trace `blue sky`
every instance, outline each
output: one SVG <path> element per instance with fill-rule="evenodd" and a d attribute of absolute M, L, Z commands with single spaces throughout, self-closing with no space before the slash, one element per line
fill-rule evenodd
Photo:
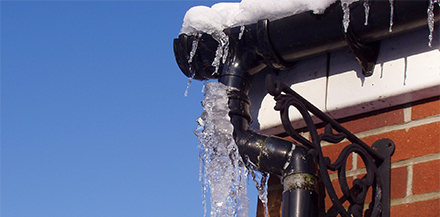
<path fill-rule="evenodd" d="M 178 36 L 185 12 L 191 7 L 197 5 L 212 5 L 218 1 L 1 1 L 1 217 L 120 216 L 203 216 L 201 185 L 199 181 L 198 138 L 192 133 L 196 126 L 195 120 L 202 112 L 201 104 L 203 82 L 193 82 L 188 97 L 184 97 L 187 81 L 175 62 L 172 46 L 173 39 Z M 255 189 L 250 187 L 251 205 L 249 216 L 255 216 Z"/>

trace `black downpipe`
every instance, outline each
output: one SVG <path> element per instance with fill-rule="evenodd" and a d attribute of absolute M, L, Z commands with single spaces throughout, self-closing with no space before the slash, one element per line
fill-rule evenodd
<path fill-rule="evenodd" d="M 254 64 L 259 57 L 253 48 L 246 48 L 250 41 L 256 40 L 256 36 L 251 34 L 246 34 L 239 40 L 230 40 L 236 42 L 230 45 L 230 56 L 218 80 L 227 86 L 232 87 L 228 94 L 231 121 L 234 127 L 234 138 L 239 149 L 240 154 L 245 161 L 250 161 L 260 172 L 269 172 L 282 176 L 284 183 L 282 217 L 318 217 L 317 168 L 317 164 L 315 158 L 308 153 L 308 148 L 302 145 L 278 137 L 259 134 L 248 129 L 251 120 L 249 109 L 251 104 L 248 95 L 252 82 L 253 75 L 250 72 L 261 66 L 258 64 Z"/>

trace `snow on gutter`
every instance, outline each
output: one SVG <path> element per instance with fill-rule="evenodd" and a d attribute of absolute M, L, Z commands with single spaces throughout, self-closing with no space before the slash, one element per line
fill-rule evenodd
<path fill-rule="evenodd" d="M 202 33 L 212 34 L 210 33 L 221 31 L 227 28 L 240 26 L 254 23 L 262 19 L 276 20 L 306 11 L 312 11 L 316 14 L 322 14 L 326 8 L 337 0 L 275 0 L 243 0 L 239 3 L 219 3 L 215 4 L 211 7 L 203 6 L 196 6 L 188 10 L 185 16 L 182 28 L 180 32 L 188 35 Z M 349 4 L 358 0 L 343 0 Z"/>

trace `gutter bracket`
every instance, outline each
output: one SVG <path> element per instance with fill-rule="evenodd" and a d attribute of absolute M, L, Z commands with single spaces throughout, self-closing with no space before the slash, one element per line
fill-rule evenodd
<path fill-rule="evenodd" d="M 275 109 L 280 112 L 282 124 L 287 134 L 296 141 L 309 148 L 308 153 L 317 159 L 319 170 L 320 180 L 324 185 L 334 206 L 327 211 L 329 215 L 334 212 L 338 213 L 343 217 L 359 217 L 363 216 L 378 217 L 390 217 L 390 209 L 391 157 L 396 149 L 393 141 L 389 139 L 381 139 L 375 142 L 370 146 L 365 143 L 356 136 L 305 99 L 281 81 L 275 79 L 273 75 L 266 76 L 266 83 L 268 91 L 274 98 L 276 102 Z M 351 188 L 349 187 L 348 180 L 351 176 L 346 174 L 346 165 L 351 154 L 356 153 L 358 157 L 362 160 L 365 166 L 366 173 L 360 178 L 353 177 Z M 301 136 L 293 127 L 290 121 L 289 114 L 289 110 L 290 106 L 295 107 L 301 114 L 310 134 L 310 139 Z M 339 143 L 345 139 L 352 143 L 347 145 L 340 153 L 337 159 L 333 162 L 323 154 L 321 143 L 324 141 L 330 143 Z M 317 118 L 321 119 L 325 125 L 325 129 L 323 133 L 319 133 L 311 116 L 312 114 Z M 372 189 L 373 194 L 371 200 L 370 205 L 368 210 L 364 211 L 364 205 L 366 201 L 369 189 Z M 339 198 L 333 184 L 333 180 L 338 180 L 343 196 Z M 329 174 L 329 170 L 338 173 L 337 179 L 332 180 Z M 350 204 L 347 210 L 343 204 L 347 200 Z"/>
<path fill-rule="evenodd" d="M 375 41 L 367 43 L 363 43 L 359 38 L 355 36 L 353 32 L 349 29 L 345 36 L 345 40 L 358 61 L 362 68 L 362 74 L 367 77 L 372 75 L 374 70 L 375 64 L 376 64 L 380 49 L 380 41 Z"/>

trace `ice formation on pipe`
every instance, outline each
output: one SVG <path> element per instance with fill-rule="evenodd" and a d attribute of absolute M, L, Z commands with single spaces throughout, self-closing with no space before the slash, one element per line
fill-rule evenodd
<path fill-rule="evenodd" d="M 389 32 L 392 32 L 392 28 L 394 23 L 393 24 L 394 14 L 394 0 L 389 0 L 390 6 L 390 19 Z"/>
<path fill-rule="evenodd" d="M 259 179 L 257 176 L 257 172 L 250 170 L 251 175 L 254 182 L 258 191 L 258 197 L 262 203 L 264 208 L 264 216 L 266 217 L 269 215 L 268 206 L 268 185 L 269 173 L 261 173 L 261 177 Z"/>
<path fill-rule="evenodd" d="M 197 37 L 195 37 L 192 43 L 192 50 L 190 51 L 190 55 L 188 61 L 189 69 L 191 73 L 191 75 L 188 79 L 188 81 L 186 89 L 184 94 L 185 98 L 188 94 L 189 86 L 190 88 L 193 78 L 194 80 L 195 73 L 192 68 L 191 65 L 193 58 L 197 50 L 199 40 L 199 36 Z"/>
<path fill-rule="evenodd" d="M 341 0 L 341 5 L 343 12 L 343 22 L 344 32 L 346 33 L 349 26 L 350 20 L 350 7 L 349 9 L 350 4 L 359 0 Z"/>
<path fill-rule="evenodd" d="M 350 20 L 350 12 L 349 3 L 345 2 L 342 2 L 341 6 L 343 11 L 343 22 L 344 32 L 346 33 L 349 26 Z"/>
<path fill-rule="evenodd" d="M 203 196 L 203 203 L 206 217 L 207 205 L 207 196 L 209 192 L 210 205 L 210 217 L 247 217 L 249 202 L 247 195 L 247 187 L 246 183 L 247 177 L 247 170 L 239 154 L 237 146 L 233 138 L 233 126 L 230 121 L 229 112 L 227 91 L 229 87 L 217 82 L 210 82 L 206 84 L 205 98 L 202 103 L 205 110 L 197 121 L 199 125 L 194 132 L 200 140 L 199 155 L 201 165 L 200 172 L 200 178 L 202 182 Z"/>
<path fill-rule="evenodd" d="M 222 31 L 217 31 L 213 33 L 212 32 L 212 37 L 219 43 L 217 48 L 215 57 L 211 65 L 215 68 L 212 74 L 216 74 L 217 73 L 221 63 L 225 63 L 227 59 L 229 47 L 229 37 Z"/>
<path fill-rule="evenodd" d="M 367 26 L 368 24 L 369 14 L 370 8 L 369 1 L 367 0 L 365 0 L 363 4 L 364 7 L 365 19 L 364 25 Z"/>
<path fill-rule="evenodd" d="M 440 7 L 440 0 L 429 0 L 430 2 L 429 6 L 428 7 L 427 13 L 428 17 L 427 20 L 430 33 L 429 32 L 428 40 L 429 38 L 428 46 L 431 47 L 432 47 L 433 34 L 434 28 L 434 6 L 436 2 Z"/>

